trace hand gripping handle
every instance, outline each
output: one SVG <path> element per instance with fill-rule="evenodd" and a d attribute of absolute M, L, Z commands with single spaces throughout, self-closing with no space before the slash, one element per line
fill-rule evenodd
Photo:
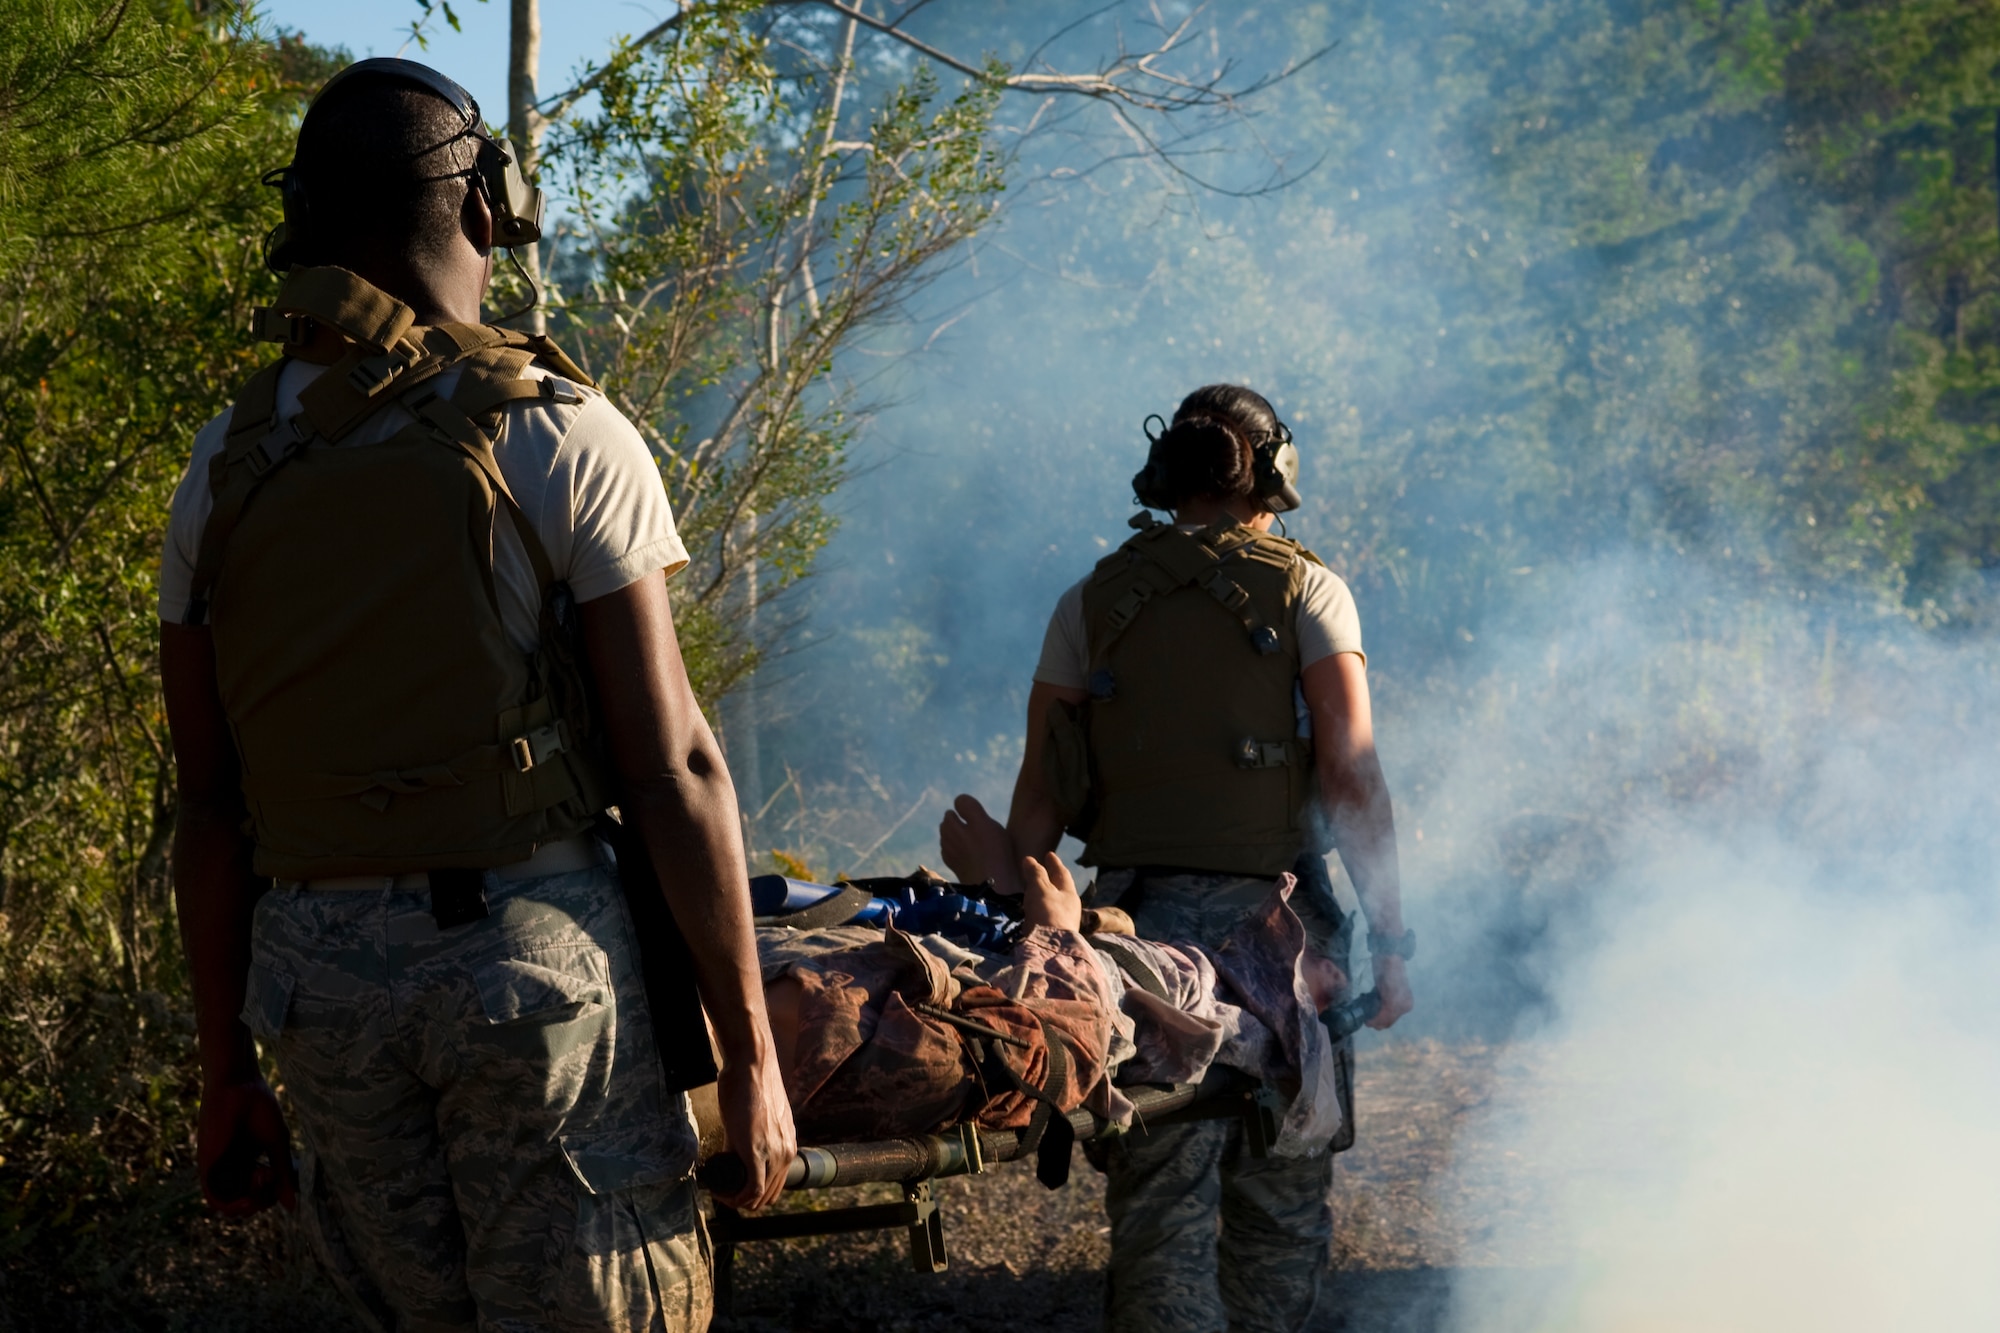
<path fill-rule="evenodd" d="M 1379 991 L 1372 989 L 1344 1004 L 1328 1010 L 1320 1016 L 1336 1044 L 1347 1039 L 1370 1021 L 1380 1009 L 1382 1001 Z"/>

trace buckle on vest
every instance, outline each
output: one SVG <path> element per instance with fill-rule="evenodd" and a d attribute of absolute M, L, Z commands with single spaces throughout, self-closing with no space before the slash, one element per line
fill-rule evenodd
<path fill-rule="evenodd" d="M 551 374 L 540 381 L 542 397 L 559 404 L 574 404 L 583 402 L 583 395 L 577 387 L 566 379 Z"/>
<path fill-rule="evenodd" d="M 1238 767 L 1246 769 L 1265 769 L 1285 766 L 1289 761 L 1288 746 L 1283 742 L 1260 742 L 1252 738 L 1245 738 L 1236 745 L 1236 760 Z"/>
<path fill-rule="evenodd" d="M 566 730 L 559 720 L 512 739 L 509 745 L 509 751 L 517 771 L 526 774 L 555 755 L 566 752 Z"/>
<path fill-rule="evenodd" d="M 1239 585 L 1226 578 L 1218 568 L 1210 568 L 1199 580 L 1204 589 L 1212 595 L 1233 613 L 1240 615 L 1250 604 L 1249 594 Z"/>
<path fill-rule="evenodd" d="M 1278 653 L 1281 647 L 1279 638 L 1275 630 L 1268 626 L 1259 625 L 1251 633 L 1251 641 L 1261 655 L 1270 655 Z"/>
<path fill-rule="evenodd" d="M 398 350 L 365 358 L 350 370 L 347 378 L 351 386 L 366 397 L 372 397 L 389 384 L 411 364 L 411 358 Z"/>
<path fill-rule="evenodd" d="M 250 328 L 253 338 L 262 341 L 302 344 L 310 339 L 311 331 L 309 317 L 283 313 L 271 307 L 252 307 Z"/>
<path fill-rule="evenodd" d="M 1127 592 L 1114 606 L 1109 613 L 1108 620 L 1113 631 L 1121 631 L 1132 622 L 1152 595 L 1151 585 L 1141 583 Z"/>
<path fill-rule="evenodd" d="M 260 479 L 281 464 L 302 446 L 310 436 L 310 431 L 305 427 L 302 415 L 296 415 L 287 422 L 291 438 L 280 443 L 273 449 L 278 432 L 273 431 L 245 452 L 243 457 L 253 476 Z"/>

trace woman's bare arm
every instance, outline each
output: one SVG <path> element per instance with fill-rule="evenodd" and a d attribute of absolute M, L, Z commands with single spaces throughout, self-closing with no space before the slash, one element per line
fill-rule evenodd
<path fill-rule="evenodd" d="M 1338 653 L 1307 666 L 1301 673 L 1302 688 L 1313 724 L 1315 766 L 1325 813 L 1331 823 L 1343 863 L 1354 884 L 1371 932 L 1398 936 L 1404 931 L 1400 898 L 1400 876 L 1392 803 L 1376 750 L 1364 660 L 1358 653 Z M 1386 1029 L 1414 1005 L 1401 957 L 1379 956 L 1373 960 L 1374 977 L 1384 1003 L 1370 1026 Z"/>
<path fill-rule="evenodd" d="M 1063 819 L 1045 783 L 1043 771 L 1049 709 L 1059 702 L 1077 705 L 1087 697 L 1086 691 L 1037 681 L 1032 684 L 1027 709 L 1027 725 L 1023 761 L 1016 780 L 1007 826 L 1020 856 L 1039 856 L 1055 850 L 1063 835 Z"/>

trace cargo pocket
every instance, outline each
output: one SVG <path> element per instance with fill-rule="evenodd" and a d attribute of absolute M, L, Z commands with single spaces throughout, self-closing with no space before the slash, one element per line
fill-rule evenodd
<path fill-rule="evenodd" d="M 610 1005 L 613 995 L 608 958 L 603 950 L 589 943 L 546 948 L 485 963 L 474 969 L 474 978 L 488 1023 L 499 1025 L 529 1020 L 557 1021 L 593 1006 Z"/>
<path fill-rule="evenodd" d="M 247 979 L 245 1001 L 239 1016 L 255 1037 L 269 1043 L 281 1034 L 289 1016 L 295 982 L 292 976 L 262 963 L 252 963 Z"/>
<path fill-rule="evenodd" d="M 518 1114 L 534 1116 L 553 1125 L 580 1118 L 586 1122 L 595 1117 L 609 1095 L 617 1036 L 616 1005 L 606 952 L 594 945 L 582 942 L 512 954 L 477 964 L 471 970 L 480 1008 L 464 1031 L 470 1058 L 479 1063 L 487 1094 L 505 1101 Z"/>
<path fill-rule="evenodd" d="M 560 1328 L 597 1331 L 609 1327 L 696 1329 L 707 1326 L 712 1284 L 710 1250 L 685 1168 L 673 1166 L 656 1135 L 648 1134 L 643 1144 L 585 1131 L 562 1136 L 562 1148 L 574 1180 L 576 1205 L 572 1229 L 553 1266 L 549 1307 Z"/>

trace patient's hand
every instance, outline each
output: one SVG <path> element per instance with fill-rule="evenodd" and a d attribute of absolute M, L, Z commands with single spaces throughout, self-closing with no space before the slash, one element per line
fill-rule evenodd
<path fill-rule="evenodd" d="M 1082 905 L 1069 869 L 1056 853 L 1050 852 L 1039 858 L 1023 858 L 1020 864 L 1024 890 L 1023 917 L 1029 924 L 1073 931 L 1079 930 L 1082 922 Z"/>
<path fill-rule="evenodd" d="M 978 884 L 991 878 L 996 892 L 1016 897 L 1025 890 L 1017 864 L 1017 854 L 1011 834 L 970 795 L 960 795 L 943 817 L 938 831 L 943 859 L 959 883 Z"/>

